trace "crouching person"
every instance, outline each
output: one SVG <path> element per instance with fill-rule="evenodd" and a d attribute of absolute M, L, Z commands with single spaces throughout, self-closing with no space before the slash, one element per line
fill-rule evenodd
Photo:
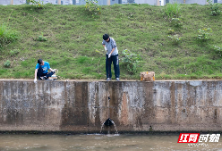
<path fill-rule="evenodd" d="M 43 59 L 38 59 L 35 71 L 35 76 L 34 83 L 37 83 L 37 78 L 40 80 L 45 80 L 52 76 L 55 72 L 54 70 L 50 68 L 50 66 L 48 62 L 41 60 Z M 48 70 L 52 71 L 48 73 Z"/>

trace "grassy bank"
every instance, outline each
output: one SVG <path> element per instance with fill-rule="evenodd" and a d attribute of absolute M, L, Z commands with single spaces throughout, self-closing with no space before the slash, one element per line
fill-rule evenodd
<path fill-rule="evenodd" d="M 210 78 L 222 78 L 221 57 L 214 49 L 214 45 L 221 47 L 222 23 L 221 25 L 222 15 L 216 16 L 211 16 L 207 6 L 193 5 L 181 5 L 181 11 L 180 18 L 182 21 L 182 27 L 173 27 L 168 19 L 164 14 L 165 7 L 161 7 L 145 5 L 124 5 L 102 6 L 102 13 L 99 18 L 94 19 L 85 11 L 84 6 L 69 6 L 47 5 L 42 9 L 33 9 L 31 6 L 24 5 L 20 6 L 0 6 L 0 25 L 5 25 L 18 32 L 18 41 L 3 45 L 0 51 L 0 78 L 34 78 L 34 71 L 37 59 L 41 58 L 49 62 L 52 68 L 59 69 L 59 75 L 64 78 L 77 79 L 105 79 L 105 52 L 101 44 L 103 34 L 107 33 L 116 40 L 121 60 L 123 50 L 128 49 L 140 55 L 141 57 L 139 64 L 138 72 L 143 71 L 155 71 L 157 79 L 187 79 Z M 205 25 L 211 28 L 212 32 L 207 41 L 203 42 L 197 40 L 198 30 Z M 139 79 L 139 73 L 133 75 L 129 73 L 124 65 L 120 60 L 121 79 Z M 174 34 L 180 35 L 181 39 L 178 45 L 173 44 L 168 37 L 170 28 L 174 30 Z M 9 59 L 12 65 L 8 68 L 4 68 L 4 63 Z M 42 41 L 35 40 L 43 35 L 48 41 Z M 13 50 L 19 50 L 19 54 L 13 54 Z"/>

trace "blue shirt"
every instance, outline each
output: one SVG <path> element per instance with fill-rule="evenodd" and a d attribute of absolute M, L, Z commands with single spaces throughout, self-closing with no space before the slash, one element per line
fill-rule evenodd
<path fill-rule="evenodd" d="M 42 66 L 41 64 L 42 70 L 43 68 L 43 73 L 48 73 L 48 69 L 50 69 L 50 66 L 48 62 L 44 61 L 44 65 Z M 39 69 L 39 64 L 37 62 L 36 69 Z"/>

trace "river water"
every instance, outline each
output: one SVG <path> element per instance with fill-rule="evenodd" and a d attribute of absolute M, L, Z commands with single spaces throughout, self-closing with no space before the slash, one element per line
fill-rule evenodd
<path fill-rule="evenodd" d="M 172 151 L 187 150 L 192 151 L 197 150 L 197 151 L 201 150 L 214 151 L 222 151 L 222 140 L 216 143 L 209 143 L 211 142 L 203 143 L 197 143 L 196 146 L 191 146 L 191 144 L 178 144 L 177 142 L 179 135 L 118 135 L 101 135 L 97 134 L 87 135 L 35 135 L 25 134 L 21 135 L 15 134 L 0 134 L 0 151 L 150 151 L 148 150 L 155 151 Z"/>

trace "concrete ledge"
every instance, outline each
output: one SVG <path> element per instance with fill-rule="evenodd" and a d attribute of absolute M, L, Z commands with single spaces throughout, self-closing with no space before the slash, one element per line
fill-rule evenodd
<path fill-rule="evenodd" d="M 39 81 L 35 85 L 32 80 L 25 80 L 19 79 L 12 80 L 10 79 L 6 80 L 0 79 L 0 131 L 40 131 L 45 132 L 49 131 L 58 132 L 89 133 L 95 132 L 99 133 L 103 122 L 109 117 L 114 121 L 117 127 L 120 132 L 167 132 L 190 131 L 222 131 L 222 81 L 213 80 L 209 81 L 197 80 L 186 80 L 145 82 L 137 81 L 79 81 L 75 80 L 69 81 Z M 108 96 L 111 98 L 108 102 Z"/>

